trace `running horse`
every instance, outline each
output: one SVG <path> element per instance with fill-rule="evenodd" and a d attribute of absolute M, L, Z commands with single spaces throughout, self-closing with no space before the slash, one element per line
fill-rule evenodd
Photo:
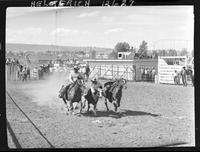
<path fill-rule="evenodd" d="M 127 89 L 127 81 L 125 79 L 121 78 L 119 79 L 114 80 L 116 81 L 111 81 L 104 84 L 105 90 L 103 94 L 103 95 L 105 98 L 105 105 L 107 109 L 108 112 L 109 110 L 107 103 L 108 101 L 113 104 L 115 108 L 115 112 L 117 112 L 117 108 L 120 107 L 120 103 L 122 95 L 122 88 Z"/>
<path fill-rule="evenodd" d="M 79 114 L 80 113 L 82 113 L 82 98 L 85 87 L 85 84 L 83 79 L 81 78 L 83 77 L 78 77 L 78 79 L 72 84 L 71 85 L 69 89 L 65 91 L 65 92 L 62 99 L 63 99 L 64 102 L 69 112 L 70 110 L 73 114 L 74 112 L 73 109 L 74 111 L 73 103 L 81 103 L 80 110 Z"/>

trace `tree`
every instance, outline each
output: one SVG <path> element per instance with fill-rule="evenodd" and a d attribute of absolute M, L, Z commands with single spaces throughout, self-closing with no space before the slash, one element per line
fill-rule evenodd
<path fill-rule="evenodd" d="M 128 50 L 134 54 L 136 53 L 136 48 L 132 47 L 130 48 L 132 49 Z"/>
<path fill-rule="evenodd" d="M 161 56 L 167 56 L 167 52 L 164 48 L 163 50 L 158 50 L 158 55 Z"/>
<path fill-rule="evenodd" d="M 188 54 L 188 52 L 186 48 L 183 48 L 180 52 L 180 56 L 187 56 Z"/>
<path fill-rule="evenodd" d="M 121 52 L 125 52 L 129 51 L 130 47 L 130 45 L 126 42 L 118 42 L 115 46 L 115 50 L 114 48 L 115 53 Z"/>
<path fill-rule="evenodd" d="M 169 49 L 168 51 L 168 55 L 171 56 L 177 56 L 177 51 L 174 49 Z"/>
<path fill-rule="evenodd" d="M 139 50 L 138 51 L 139 55 L 144 57 L 145 59 L 147 57 L 147 53 L 148 49 L 147 42 L 143 40 L 140 46 L 139 45 Z"/>
<path fill-rule="evenodd" d="M 153 60 L 154 59 L 157 59 L 158 57 L 158 52 L 155 50 L 153 50 L 151 55 L 152 55 Z"/>
<path fill-rule="evenodd" d="M 117 59 L 118 55 L 114 50 L 109 54 L 109 58 L 112 58 Z"/>

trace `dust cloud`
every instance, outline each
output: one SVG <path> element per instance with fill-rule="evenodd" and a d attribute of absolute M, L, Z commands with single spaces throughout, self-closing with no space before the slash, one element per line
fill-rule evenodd
<path fill-rule="evenodd" d="M 60 73 L 55 73 L 47 77 L 43 80 L 39 80 L 38 82 L 33 84 L 30 90 L 28 90 L 28 95 L 29 93 L 32 97 L 32 101 L 37 103 L 39 105 L 46 105 L 51 107 L 54 106 L 63 104 L 63 100 L 58 97 L 59 93 L 59 89 L 60 90 L 62 85 L 65 84 L 68 76 L 68 74 Z"/>

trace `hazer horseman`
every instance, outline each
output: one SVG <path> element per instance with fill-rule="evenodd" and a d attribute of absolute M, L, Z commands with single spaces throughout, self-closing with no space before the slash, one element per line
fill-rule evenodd
<path fill-rule="evenodd" d="M 68 79 L 66 82 L 66 84 L 63 85 L 60 91 L 59 98 L 63 98 L 63 96 L 66 91 L 69 92 L 69 90 L 73 87 L 75 83 L 74 82 L 79 78 L 83 79 L 82 78 L 81 73 L 79 71 L 79 67 L 78 66 L 74 66 L 73 71 L 70 72 Z M 69 84 L 67 86 L 67 83 L 69 80 Z"/>
<path fill-rule="evenodd" d="M 70 72 L 68 79 L 69 83 L 68 85 L 64 84 L 59 92 L 59 97 L 62 98 L 67 107 L 66 107 L 70 113 L 74 114 L 74 110 L 73 103 L 79 103 L 81 104 L 81 108 L 79 113 L 83 112 L 82 111 L 82 102 L 81 102 L 85 87 L 84 79 L 80 72 L 79 71 L 79 67 L 75 66 L 72 72 Z"/>

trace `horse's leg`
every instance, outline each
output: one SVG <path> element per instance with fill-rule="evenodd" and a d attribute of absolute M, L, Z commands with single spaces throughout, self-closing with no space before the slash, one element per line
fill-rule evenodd
<path fill-rule="evenodd" d="M 80 105 L 81 103 L 80 107 L 80 111 L 79 114 L 83 113 L 82 112 L 83 104 L 81 100 Z"/>
<path fill-rule="evenodd" d="M 105 103 L 107 111 L 109 111 L 108 105 L 107 104 L 107 100 L 109 99 L 105 98 Z"/>
<path fill-rule="evenodd" d="M 64 102 L 64 103 L 66 106 L 66 108 L 68 108 L 66 100 L 63 98 L 62 98 Z"/>
<path fill-rule="evenodd" d="M 69 101 L 69 109 L 70 113 L 74 114 L 74 111 L 72 110 L 74 110 L 72 101 Z"/>
<path fill-rule="evenodd" d="M 117 104 L 114 102 L 113 104 L 115 108 L 115 112 L 117 112 Z"/>
<path fill-rule="evenodd" d="M 75 103 L 74 109 L 78 109 L 78 103 Z"/>
<path fill-rule="evenodd" d="M 69 110 L 68 104 L 66 100 L 66 95 L 64 94 L 62 99 L 63 99 L 65 105 L 67 109 L 68 112 Z"/>
<path fill-rule="evenodd" d="M 94 104 L 94 108 L 93 110 L 95 117 L 96 115 L 97 108 L 96 110 L 96 108 L 97 104 Z"/>
<path fill-rule="evenodd" d="M 118 108 L 118 105 L 117 100 L 113 100 L 113 104 L 115 104 Z"/>
<path fill-rule="evenodd" d="M 90 105 L 88 102 L 87 113 L 89 113 Z"/>
<path fill-rule="evenodd" d="M 84 109 L 86 105 L 86 100 L 83 96 L 81 101 L 83 106 L 82 108 Z"/>
<path fill-rule="evenodd" d="M 66 107 L 65 106 L 66 110 L 66 115 L 70 114 L 69 113 L 69 108 L 67 103 L 65 99 L 63 98 L 62 98 Z"/>
<path fill-rule="evenodd" d="M 118 99 L 117 102 L 117 106 L 120 107 L 120 99 Z"/>

